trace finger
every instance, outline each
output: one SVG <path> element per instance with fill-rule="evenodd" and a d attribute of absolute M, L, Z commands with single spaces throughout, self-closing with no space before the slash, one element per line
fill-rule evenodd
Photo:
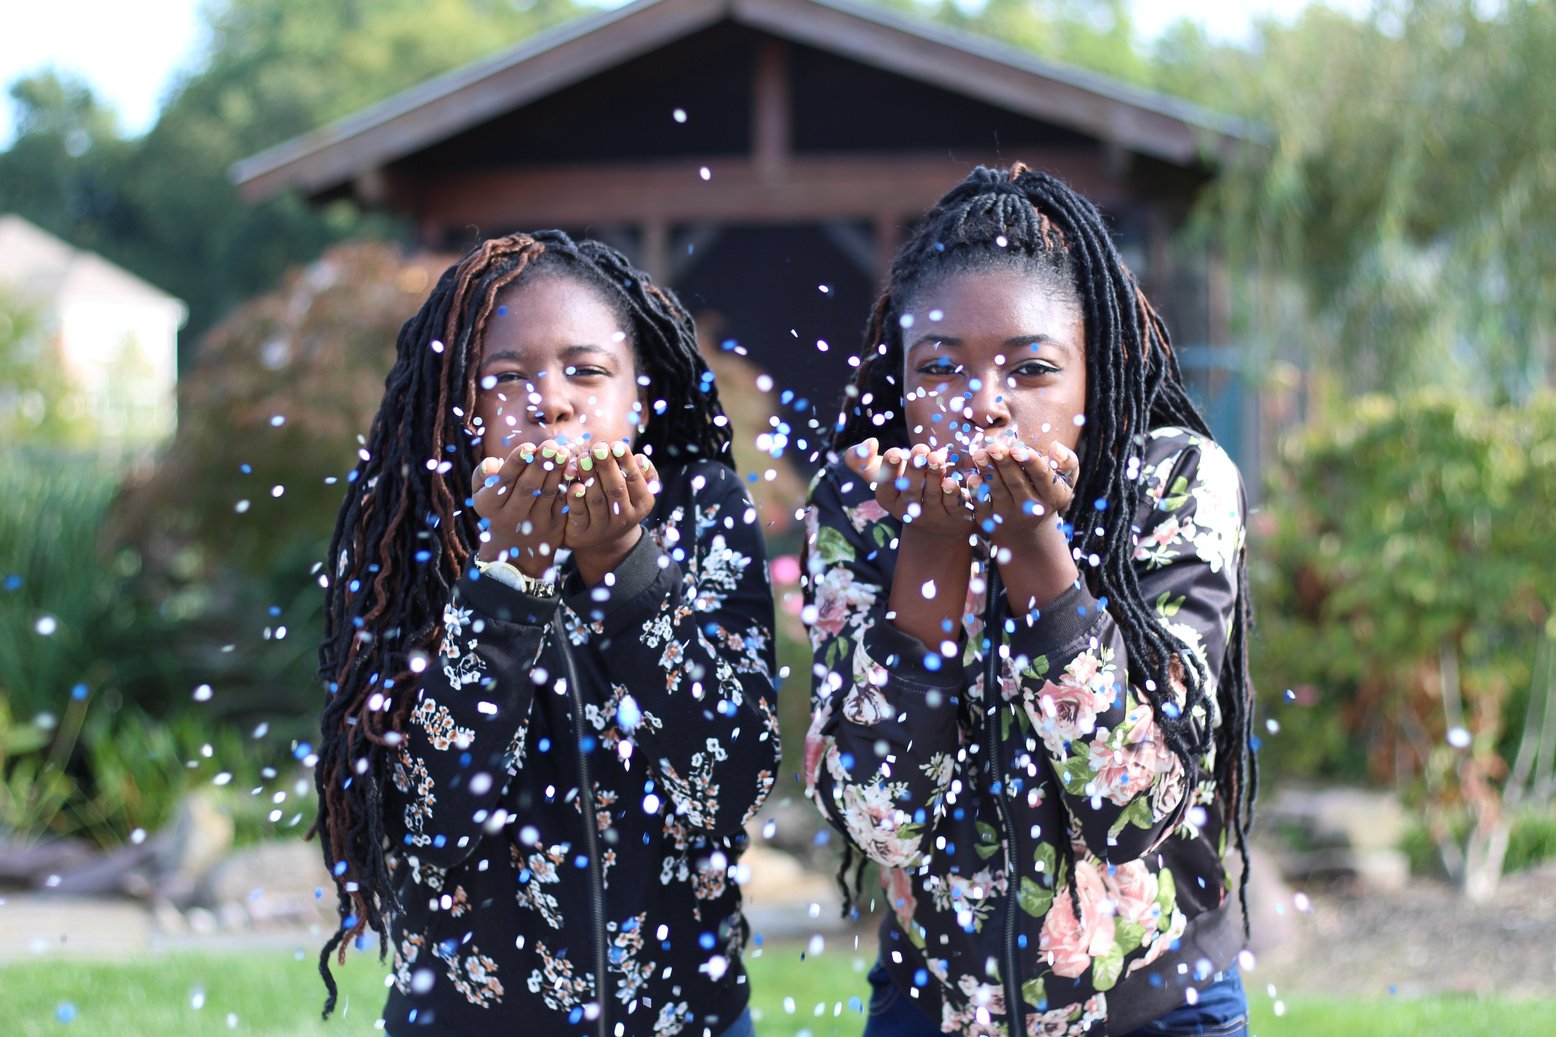
<path fill-rule="evenodd" d="M 503 463 L 502 459 L 494 456 L 489 456 L 482 459 L 475 467 L 472 477 L 471 495 L 472 499 L 479 497 L 486 491 L 490 490 L 496 483 Z"/>
<path fill-rule="evenodd" d="M 583 481 L 575 481 L 562 487 L 563 502 L 561 507 L 566 519 L 567 537 L 575 542 L 578 536 L 587 533 L 590 527 L 590 517 L 586 499 L 589 489 L 588 485 Z"/>
<path fill-rule="evenodd" d="M 647 516 L 652 510 L 654 502 L 654 494 L 649 488 L 644 469 L 647 463 L 646 458 L 631 452 L 626 443 L 619 443 L 612 450 L 621 449 L 621 454 L 618 461 L 633 513 L 641 517 Z"/>
<path fill-rule="evenodd" d="M 910 452 L 899 447 L 893 447 L 886 451 L 877 472 L 877 481 L 874 486 L 876 501 L 890 513 L 900 517 L 902 507 L 900 500 L 902 492 L 907 483 L 905 473 Z"/>
<path fill-rule="evenodd" d="M 1037 453 L 1021 446 L 1005 454 L 995 465 L 999 486 L 996 496 L 996 509 L 1004 521 L 1017 521 L 1024 517 L 1040 517 L 1047 512 L 1048 506 L 1030 478 L 1029 467 Z"/>
<path fill-rule="evenodd" d="M 879 450 L 879 442 L 875 437 L 871 437 L 854 446 L 847 449 L 844 454 L 845 465 L 873 486 L 877 483 L 882 460 Z"/>
<path fill-rule="evenodd" d="M 595 477 L 586 494 L 586 500 L 589 508 L 591 525 L 605 525 L 615 523 L 623 513 L 626 500 L 626 490 L 619 467 L 609 444 L 601 443 L 593 448 L 591 459 Z"/>
<path fill-rule="evenodd" d="M 568 483 L 569 451 L 553 440 L 545 440 L 535 453 L 535 466 L 539 470 L 540 478 L 533 491 L 534 502 L 533 515 L 536 522 L 545 524 L 553 528 L 560 524 L 562 496 Z"/>
<path fill-rule="evenodd" d="M 1072 494 L 1078 484 L 1080 472 L 1080 459 L 1072 449 L 1062 443 L 1056 441 L 1050 444 L 1048 451 L 1051 458 L 1056 463 L 1055 474 L 1059 481 L 1068 487 Z"/>

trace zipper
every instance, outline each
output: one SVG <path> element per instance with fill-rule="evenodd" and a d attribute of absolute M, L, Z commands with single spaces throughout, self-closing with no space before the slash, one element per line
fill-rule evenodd
<path fill-rule="evenodd" d="M 575 664 L 559 609 L 554 615 L 553 630 L 562 657 L 573 714 L 574 741 L 577 757 L 580 802 L 584 819 L 584 840 L 591 881 L 592 947 L 595 970 L 595 983 L 598 1011 L 596 1031 L 597 1037 L 609 1037 L 607 1014 L 607 993 L 606 924 L 601 861 L 598 849 L 598 826 L 591 771 L 588 756 L 583 747 L 582 729 L 585 714 Z"/>
<path fill-rule="evenodd" d="M 987 644 L 984 661 L 984 747 L 995 808 L 1003 832 L 1002 846 L 1007 884 L 1002 976 L 1006 1005 L 1007 1037 L 1025 1037 L 1025 1007 L 1021 998 L 1017 936 L 1020 879 L 1015 867 L 1016 826 L 1008 807 L 1004 777 L 1000 774 L 1001 760 L 998 753 L 997 717 L 1002 705 L 998 698 L 998 663 L 1003 631 L 999 624 L 1001 584 L 992 556 L 986 568 L 987 597 L 984 618 L 984 631 Z"/>

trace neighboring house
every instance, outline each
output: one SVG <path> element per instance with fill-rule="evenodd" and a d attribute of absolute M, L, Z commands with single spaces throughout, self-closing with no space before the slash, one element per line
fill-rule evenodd
<path fill-rule="evenodd" d="M 188 315 L 184 303 L 93 253 L 76 248 L 17 216 L 0 214 L 0 301 L 33 314 L 40 326 L 37 362 L 57 364 L 67 416 L 91 427 L 93 444 L 105 448 L 137 449 L 160 444 L 170 437 L 176 425 L 177 335 Z M 12 375 L 0 366 L 0 407 L 33 407 L 36 402 L 6 391 Z"/>
<path fill-rule="evenodd" d="M 710 332 L 745 346 L 751 359 L 812 406 L 786 409 L 796 428 L 829 423 L 886 264 L 906 229 L 974 164 L 1021 160 L 1064 177 L 1104 207 L 1123 255 L 1169 322 L 1190 382 L 1225 442 L 1246 464 L 1256 453 L 1257 423 L 1240 384 L 1241 353 L 1229 339 L 1228 277 L 1216 251 L 1182 246 L 1176 236 L 1203 190 L 1240 148 L 1263 146 L 1262 130 L 1183 101 L 1039 58 L 1012 46 L 853 0 L 641 0 L 564 25 L 236 164 L 231 173 L 245 197 L 256 201 L 294 190 L 318 204 L 343 196 L 404 217 L 427 250 L 462 250 L 480 235 L 553 225 L 609 240 L 678 292 Z"/>

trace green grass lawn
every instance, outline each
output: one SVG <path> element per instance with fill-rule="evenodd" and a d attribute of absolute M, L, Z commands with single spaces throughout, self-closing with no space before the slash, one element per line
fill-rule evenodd
<path fill-rule="evenodd" d="M 184 953 L 110 963 L 89 963 L 52 959 L 0 966 L 0 1032 L 10 1037 L 80 1033 L 149 1037 L 226 1033 L 280 1037 L 369 1034 L 385 996 L 383 971 L 372 956 L 357 954 L 341 972 L 342 1010 L 328 1025 L 318 1020 L 321 992 L 311 953 L 268 951 L 207 955 Z M 1546 1037 L 1556 1030 L 1556 1000 L 1528 1002 L 1461 998 L 1359 1000 L 1301 996 L 1268 997 L 1254 975 L 1248 985 L 1255 992 L 1253 1033 L 1261 1037 L 1439 1037 Z M 805 958 L 800 945 L 776 944 L 749 961 L 760 1037 L 856 1037 L 862 1028 L 861 1004 L 868 962 L 863 952 L 840 949 Z"/>

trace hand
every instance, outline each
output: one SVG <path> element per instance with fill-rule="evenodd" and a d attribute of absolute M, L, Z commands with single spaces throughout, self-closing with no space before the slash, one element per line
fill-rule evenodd
<path fill-rule="evenodd" d="M 656 469 L 646 456 L 633 454 L 626 443 L 607 444 L 601 443 L 572 457 L 565 474 L 573 480 L 566 494 L 566 524 L 563 544 L 571 550 L 585 584 L 592 587 L 617 567 L 642 536 L 642 521 L 651 514 L 660 486 Z"/>
<path fill-rule="evenodd" d="M 521 443 L 504 459 L 489 456 L 477 466 L 473 480 L 472 501 L 476 512 L 490 524 L 486 536 L 476 554 L 481 561 L 507 560 L 529 576 L 538 577 L 554 563 L 555 550 L 562 544 L 566 526 L 561 489 L 570 453 L 552 439 L 539 444 Z"/>
<path fill-rule="evenodd" d="M 1015 549 L 1028 546 L 1048 527 L 1055 526 L 1058 519 L 1072 504 L 1079 471 L 1079 458 L 1071 449 L 1057 441 L 1051 442 L 1045 451 L 1037 450 L 1020 441 L 992 440 L 975 448 L 972 458 L 979 471 L 970 481 L 973 485 L 972 494 L 980 521 L 993 519 L 991 539 L 997 547 Z"/>
<path fill-rule="evenodd" d="M 948 465 L 946 449 L 933 450 L 920 443 L 909 450 L 893 447 L 881 455 L 878 441 L 873 437 L 845 451 L 844 464 L 870 484 L 881 507 L 904 523 L 904 527 L 929 535 L 965 538 L 975 517 L 965 493 L 965 476 Z"/>

